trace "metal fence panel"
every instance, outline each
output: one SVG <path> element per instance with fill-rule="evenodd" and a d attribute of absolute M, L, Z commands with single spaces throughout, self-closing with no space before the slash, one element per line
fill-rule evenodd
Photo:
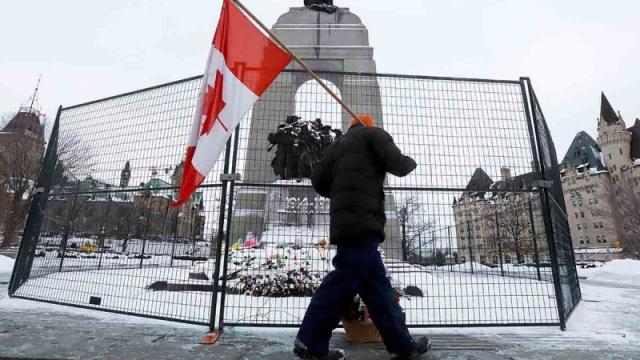
<path fill-rule="evenodd" d="M 59 156 L 29 280 L 15 292 L 16 296 L 98 309 L 201 324 L 209 324 L 212 295 L 210 281 L 190 279 L 189 274 L 196 265 L 196 261 L 206 263 L 202 267 L 215 267 L 216 230 L 223 184 L 212 175 L 188 203 L 176 210 L 169 206 L 175 195 L 200 82 L 199 77 L 63 109 L 60 116 Z M 185 283 L 198 291 L 179 291 L 178 287 Z M 220 173 L 224 162 L 220 162 L 214 171 Z"/>
<path fill-rule="evenodd" d="M 550 198 L 548 204 L 553 234 L 553 239 L 555 243 L 556 258 L 558 263 L 558 273 L 561 287 L 563 311 L 566 318 L 570 315 L 581 299 L 581 294 L 576 267 L 572 241 L 568 221 L 566 215 L 566 208 L 561 183 L 560 171 L 554 144 L 541 107 L 529 82 L 529 89 L 531 100 L 533 117 L 537 130 L 537 137 L 542 174 L 544 179 L 553 181 L 549 192 Z"/>
<path fill-rule="evenodd" d="M 214 317 L 229 325 L 272 326 L 298 326 L 315 288 L 331 267 L 335 248 L 328 246 L 329 201 L 318 196 L 297 169 L 312 164 L 297 147 L 286 166 L 294 174 L 285 180 L 274 173 L 276 150 L 269 151 L 269 134 L 276 132 L 289 114 L 298 114 L 303 122 L 320 118 L 323 124 L 346 131 L 351 119 L 303 71 L 284 71 L 247 115 L 226 151 L 194 198 L 185 208 L 173 209 L 167 205 L 174 198 L 200 83 L 197 77 L 63 109 L 60 121 L 60 139 L 67 149 L 53 183 L 29 280 L 17 289 L 14 295 L 26 298 L 214 326 Z M 528 112 L 528 98 L 522 82 L 330 72 L 320 74 L 356 112 L 371 114 L 394 138 L 398 146 L 419 164 L 415 172 L 404 178 L 389 176 L 386 181 L 386 239 L 380 250 L 410 326 L 550 325 L 560 323 L 544 218 L 549 211 L 534 182 L 542 177 L 537 170 L 536 141 Z M 240 173 L 241 181 L 220 182 L 222 172 Z M 562 230 L 559 211 L 552 216 L 556 233 Z M 565 244 L 569 232 L 554 234 L 556 243 Z M 572 280 L 562 273 L 561 277 L 572 290 Z M 558 260 L 559 264 L 569 264 L 567 257 Z M 216 286 L 221 290 L 219 295 L 211 296 Z M 218 250 L 224 261 L 215 261 Z M 220 282 L 213 281 L 219 270 Z"/>

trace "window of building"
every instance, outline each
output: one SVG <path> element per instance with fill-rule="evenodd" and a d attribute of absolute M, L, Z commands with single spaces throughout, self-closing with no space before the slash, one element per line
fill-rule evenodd
<path fill-rule="evenodd" d="M 584 212 L 581 211 L 580 214 L 581 218 L 584 218 L 585 217 Z"/>
<path fill-rule="evenodd" d="M 578 219 L 579 217 L 579 213 L 576 212 L 575 214 L 575 218 Z"/>
<path fill-rule="evenodd" d="M 593 199 L 590 198 L 589 200 L 589 204 L 592 205 L 594 204 Z"/>
<path fill-rule="evenodd" d="M 585 223 L 581 225 L 584 227 L 582 228 L 586 230 L 587 228 L 588 230 L 588 225 Z"/>
<path fill-rule="evenodd" d="M 623 152 L 621 148 L 619 150 L 620 155 L 623 155 Z"/>
<path fill-rule="evenodd" d="M 602 235 L 602 243 L 607 243 L 607 240 L 606 235 Z"/>
<path fill-rule="evenodd" d="M 577 224 L 577 230 L 582 230 L 581 224 Z"/>
<path fill-rule="evenodd" d="M 590 244 L 590 241 L 589 236 L 585 236 L 585 242 L 586 244 Z"/>
<path fill-rule="evenodd" d="M 610 153 L 609 152 L 608 156 L 611 161 L 612 157 Z"/>
<path fill-rule="evenodd" d="M 594 200 L 594 204 L 598 204 L 599 202 L 600 201 L 596 198 L 592 199 Z"/>
<path fill-rule="evenodd" d="M 511 256 L 509 255 L 505 255 L 505 263 L 510 264 L 511 262 Z"/>
<path fill-rule="evenodd" d="M 580 240 L 580 244 L 584 244 L 584 240 Z"/>

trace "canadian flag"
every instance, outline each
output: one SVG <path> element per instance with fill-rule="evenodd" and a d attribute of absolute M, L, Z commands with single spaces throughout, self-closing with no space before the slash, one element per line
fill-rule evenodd
<path fill-rule="evenodd" d="M 292 60 L 291 56 L 255 26 L 232 0 L 224 0 L 220 18 L 213 40 L 206 67 L 202 86 L 190 135 L 178 198 L 171 206 L 176 207 L 185 203 L 202 183 L 217 161 L 233 131 L 250 108 L 259 98 L 278 75 Z"/>

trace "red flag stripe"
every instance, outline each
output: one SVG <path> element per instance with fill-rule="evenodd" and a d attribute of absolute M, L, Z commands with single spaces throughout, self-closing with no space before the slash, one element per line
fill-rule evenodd
<path fill-rule="evenodd" d="M 196 147 L 190 146 L 187 151 L 185 162 L 181 179 L 181 184 L 178 196 L 178 200 L 171 204 L 172 207 L 180 206 L 190 199 L 191 196 L 203 182 L 205 178 L 205 176 L 197 171 L 194 167 L 192 161 Z"/>
<path fill-rule="evenodd" d="M 291 56 L 283 50 L 261 31 L 229 0 L 225 0 L 220 20 L 224 25 L 217 28 L 212 44 L 225 56 L 226 64 L 236 77 L 242 81 L 248 88 L 258 96 L 261 96 L 275 78 L 292 60 Z M 244 69 L 249 71 L 243 74 Z"/>

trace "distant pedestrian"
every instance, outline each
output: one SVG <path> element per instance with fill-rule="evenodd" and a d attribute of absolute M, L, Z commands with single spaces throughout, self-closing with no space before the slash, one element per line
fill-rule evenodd
<path fill-rule="evenodd" d="M 394 298 L 394 293 L 386 273 L 378 247 L 384 239 L 385 213 L 383 185 L 386 173 L 405 177 L 417 167 L 413 158 L 403 155 L 387 132 L 377 127 L 370 116 L 360 115 L 360 119 L 366 126 L 354 119 L 348 132 L 329 146 L 319 165 L 315 167 L 312 179 L 313 188 L 322 196 L 330 198 L 330 242 L 337 246 L 337 253 L 333 260 L 334 270 L 327 275 L 313 296 L 294 344 L 294 353 L 302 359 L 345 359 L 344 351 L 336 349 L 329 349 L 329 341 L 333 330 L 337 327 L 347 308 L 358 293 L 366 305 L 374 323 L 379 330 L 387 350 L 397 359 L 412 359 L 428 351 L 431 345 L 429 338 L 423 337 L 414 340 L 409 334 L 401 308 Z"/>

